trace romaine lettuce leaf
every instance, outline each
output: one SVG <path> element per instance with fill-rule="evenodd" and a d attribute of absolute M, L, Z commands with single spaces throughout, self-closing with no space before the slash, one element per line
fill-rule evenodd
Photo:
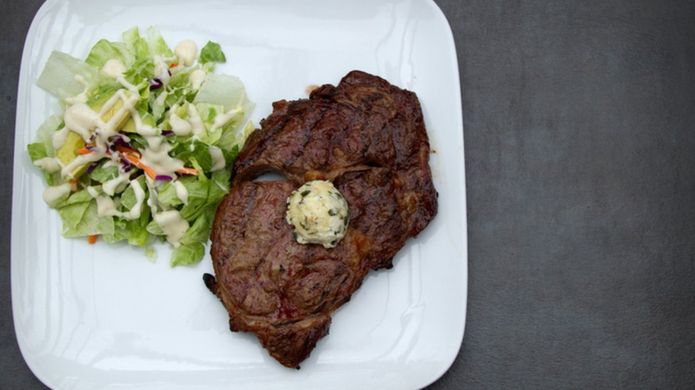
<path fill-rule="evenodd" d="M 182 217 L 191 223 L 197 218 L 204 209 L 207 204 L 207 200 L 210 183 L 210 181 L 201 168 L 194 160 L 192 165 L 200 172 L 197 176 L 184 178 L 188 180 L 181 179 L 188 191 L 188 203 L 181 209 L 180 213 Z"/>
<path fill-rule="evenodd" d="M 154 64 L 151 58 L 147 57 L 142 58 L 138 58 L 132 66 L 124 72 L 124 76 L 127 81 L 135 86 L 140 92 L 142 98 L 147 98 L 149 95 L 149 84 L 148 80 L 152 78 L 154 74 Z"/>
<path fill-rule="evenodd" d="M 163 231 L 159 225 L 154 220 L 150 220 L 146 226 L 146 231 L 151 234 L 157 236 L 161 237 L 165 237 L 165 235 Z"/>
<path fill-rule="evenodd" d="M 128 244 L 141 247 L 146 247 L 149 241 L 149 233 L 147 229 L 148 224 L 151 217 L 151 212 L 149 207 L 143 207 L 140 218 L 126 222 Z"/>
<path fill-rule="evenodd" d="M 223 154 L 224 156 L 227 169 L 229 169 L 231 174 L 231 168 L 233 165 L 239 153 L 239 147 L 240 146 L 236 145 L 229 150 L 225 149 L 222 149 Z"/>
<path fill-rule="evenodd" d="M 98 76 L 98 69 L 84 62 L 65 53 L 57 51 L 53 51 L 49 57 L 43 70 L 37 81 L 37 85 L 48 92 L 62 99 L 77 95 L 84 91 L 85 86 L 91 87 Z"/>
<path fill-rule="evenodd" d="M 93 66 L 98 69 L 101 69 L 105 63 L 112 59 L 115 59 L 121 62 L 124 66 L 128 67 L 133 63 L 134 57 L 126 44 L 122 42 L 111 42 L 105 39 L 101 39 L 91 49 L 85 61 L 88 64 Z"/>
<path fill-rule="evenodd" d="M 37 137 L 35 143 L 40 143 L 44 145 L 46 152 L 47 156 L 51 157 L 55 156 L 52 137 L 56 130 L 57 130 L 62 126 L 63 122 L 62 116 L 55 115 L 51 115 L 40 125 L 37 131 Z"/>
<path fill-rule="evenodd" d="M 102 107 L 118 90 L 123 88 L 122 85 L 113 79 L 104 77 L 100 79 L 96 86 L 90 90 L 87 95 L 87 100 L 86 104 L 92 109 L 97 111 L 101 109 Z"/>
<path fill-rule="evenodd" d="M 189 76 L 195 69 L 195 67 L 178 67 L 173 69 L 172 74 L 167 87 L 171 89 L 184 88 L 189 88 L 190 86 Z"/>
<path fill-rule="evenodd" d="M 46 149 L 46 145 L 40 142 L 36 142 L 28 145 L 27 146 L 29 156 L 32 162 L 39 160 L 48 156 Z"/>
<path fill-rule="evenodd" d="M 147 31 L 147 40 L 149 47 L 150 52 L 154 55 L 159 55 L 163 57 L 170 57 L 174 56 L 174 54 L 165 41 L 158 30 L 154 27 L 150 27 Z"/>
<path fill-rule="evenodd" d="M 119 174 L 118 167 L 112 165 L 110 166 L 105 166 L 105 163 L 100 163 L 89 175 L 90 179 L 97 181 L 95 182 L 103 183 L 109 180 L 116 178 Z"/>
<path fill-rule="evenodd" d="M 167 207 L 174 207 L 184 204 L 177 195 L 175 187 L 170 183 L 172 182 L 168 182 L 161 186 L 157 194 L 158 201 L 162 206 Z"/>
<path fill-rule="evenodd" d="M 149 98 L 149 106 L 151 111 L 151 115 L 155 122 L 156 123 L 161 123 L 165 112 L 169 108 L 166 104 L 166 99 L 168 96 L 168 91 L 162 89 L 158 91 L 151 91 Z"/>
<path fill-rule="evenodd" d="M 81 190 L 71 194 L 69 198 L 57 206 L 59 208 L 76 204 L 87 203 L 92 200 L 91 195 L 85 190 Z"/>
<path fill-rule="evenodd" d="M 133 188 L 129 185 L 123 192 L 120 199 L 121 205 L 127 209 L 127 210 L 131 210 L 133 206 L 137 203 L 137 200 Z M 141 175 L 136 180 L 140 186 L 145 192 L 147 195 L 147 186 L 145 182 L 145 177 Z M 149 207 L 143 207 L 143 209 L 149 209 Z"/>
<path fill-rule="evenodd" d="M 215 213 L 215 207 L 207 207 L 193 223 L 189 228 L 181 239 L 181 243 L 185 245 L 196 243 L 200 243 L 204 244 L 208 241 Z"/>
<path fill-rule="evenodd" d="M 68 204 L 62 207 L 58 208 L 58 212 L 63 224 L 63 232 L 68 231 L 75 231 L 80 224 L 89 206 L 90 202 L 78 202 L 80 203 Z"/>
<path fill-rule="evenodd" d="M 177 248 L 173 251 L 171 259 L 171 263 L 172 267 L 184 265 L 193 265 L 199 263 L 204 256 L 205 252 L 205 248 L 204 244 L 200 243 L 191 243 L 193 244 L 182 245 Z"/>
<path fill-rule="evenodd" d="M 224 113 L 224 107 L 220 105 L 205 103 L 196 103 L 195 107 L 201 118 L 205 124 L 208 128 L 212 127 L 215 121 L 217 115 Z"/>
<path fill-rule="evenodd" d="M 136 88 L 140 98 L 135 107 L 143 123 L 164 130 L 168 130 L 168 111 L 176 110 L 179 117 L 188 121 L 189 103 L 198 111 L 206 130 L 194 137 L 189 136 L 167 135 L 166 140 L 173 146 L 170 155 L 197 169 L 198 175 L 178 178 L 188 192 L 186 205 L 180 200 L 172 183 L 158 184 L 156 194 L 146 185 L 145 175 L 135 174 L 148 195 L 155 196 L 161 209 L 177 209 L 190 226 L 170 259 L 173 266 L 196 264 L 203 256 L 217 205 L 229 190 L 231 171 L 227 169 L 212 171 L 211 146 L 219 147 L 224 155 L 227 168 L 231 166 L 246 136 L 254 127 L 246 124 L 253 107 L 240 80 L 232 76 L 210 75 L 216 63 L 226 62 L 226 58 L 219 44 L 209 41 L 202 49 L 195 65 L 170 67 L 171 77 L 158 88 L 151 89 L 150 84 L 154 76 L 155 63 L 175 61 L 175 54 L 155 28 L 150 28 L 142 36 L 137 27 L 123 33 L 121 42 L 111 42 L 105 39 L 100 40 L 93 46 L 84 62 L 60 52 L 52 53 L 38 82 L 39 86 L 58 97 L 67 105 L 79 100 L 64 99 L 78 95 L 92 109 L 99 112 L 106 101 L 124 86 L 118 80 L 100 74 L 100 70 L 110 59 L 117 59 L 126 66 L 125 79 Z M 105 167 L 102 160 L 89 174 L 81 175 L 76 185 L 83 190 L 69 194 L 53 203 L 63 221 L 63 233 L 65 237 L 80 237 L 94 234 L 103 236 L 105 242 L 110 243 L 127 240 L 131 245 L 148 248 L 151 236 L 164 237 L 162 230 L 153 220 L 149 206 L 143 206 L 141 216 L 133 221 L 118 217 L 98 217 L 96 201 L 85 189 L 89 185 L 99 190 L 100 184 L 119 176 L 118 166 Z M 35 142 L 26 147 L 31 161 L 54 156 L 53 135 L 63 124 L 61 115 L 49 118 L 39 130 L 39 136 Z M 149 144 L 143 136 L 135 133 L 135 122 L 131 119 L 119 124 L 118 131 L 129 133 L 129 146 L 140 151 Z M 117 208 L 123 211 L 131 209 L 136 201 L 132 187 L 128 186 L 120 194 L 112 197 Z M 206 75 L 201 87 L 194 89 L 191 83 L 191 72 L 202 70 Z M 46 176 L 49 183 L 64 183 L 58 172 Z"/>
<path fill-rule="evenodd" d="M 219 44 L 215 42 L 208 41 L 204 47 L 201 50 L 199 58 L 199 63 L 203 64 L 211 62 L 222 63 L 226 62 L 226 58 Z"/>
<path fill-rule="evenodd" d="M 95 199 L 90 201 L 79 203 L 59 209 L 59 212 L 63 221 L 63 235 L 67 238 L 82 237 L 90 235 L 114 235 L 114 224 L 113 217 L 99 217 L 97 213 L 97 207 Z M 66 223 L 70 213 L 62 213 L 61 211 L 74 207 L 77 209 L 76 213 L 83 208 L 86 203 L 87 206 L 77 224 L 70 223 Z"/>
<path fill-rule="evenodd" d="M 192 138 L 187 141 L 179 143 L 172 151 L 170 155 L 184 162 L 184 165 L 192 165 L 193 160 L 197 162 L 203 170 L 208 171 L 212 168 L 212 159 L 209 152 L 207 144 Z"/>
<path fill-rule="evenodd" d="M 151 60 L 150 51 L 148 43 L 144 38 L 142 38 L 137 27 L 132 28 L 121 34 L 124 42 L 134 56 L 136 62 L 146 60 Z"/>
<path fill-rule="evenodd" d="M 118 242 L 127 239 L 129 233 L 126 221 L 120 218 L 114 218 L 114 234 L 105 234 L 101 237 L 105 240 L 104 241 L 110 244 Z"/>
<path fill-rule="evenodd" d="M 55 151 L 53 147 L 53 134 L 55 134 L 56 130 L 63 125 L 63 119 L 57 115 L 50 115 L 41 125 L 36 132 L 36 142 L 27 145 L 27 151 L 32 162 L 47 157 L 55 157 Z M 60 181 L 60 172 L 49 173 L 44 171 L 44 178 L 46 179 L 46 183 L 50 186 L 57 185 Z"/>
<path fill-rule="evenodd" d="M 245 88 L 240 79 L 234 76 L 217 74 L 208 74 L 202 84 L 194 100 L 194 103 L 206 103 L 223 106 L 226 112 L 237 107 L 242 107 L 248 100 Z"/>
<path fill-rule="evenodd" d="M 224 197 L 229 191 L 231 175 L 231 171 L 226 169 L 220 169 L 222 170 L 215 171 L 212 175 L 211 182 L 208 193 L 208 198 L 207 202 L 209 206 L 216 206 Z"/>
<path fill-rule="evenodd" d="M 255 129 L 252 122 L 248 121 L 244 126 L 239 126 L 235 123 L 231 123 L 224 127 L 222 134 L 216 145 L 224 151 L 231 151 L 235 146 L 239 149 L 243 146 L 245 141 L 253 130 Z M 226 161 L 230 161 L 229 160 L 225 154 Z"/>

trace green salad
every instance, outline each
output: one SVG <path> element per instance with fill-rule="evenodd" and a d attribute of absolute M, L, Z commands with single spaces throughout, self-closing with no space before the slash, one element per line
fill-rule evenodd
<path fill-rule="evenodd" d="M 123 241 L 152 253 L 151 243 L 156 240 L 166 241 L 174 247 L 171 262 L 172 266 L 196 264 L 202 259 L 217 205 L 228 191 L 232 164 L 253 126 L 248 119 L 253 107 L 240 80 L 234 76 L 213 74 L 215 64 L 227 61 L 218 43 L 208 42 L 199 51 L 194 41 L 184 40 L 171 49 L 156 29 L 150 28 L 142 35 L 137 27 L 122 34 L 122 41 L 99 40 L 91 49 L 84 61 L 58 51 L 51 54 L 37 82 L 38 86 L 60 99 L 62 113 L 48 118 L 39 128 L 36 141 L 28 146 L 28 153 L 34 165 L 42 171 L 47 183 L 43 198 L 50 207 L 56 209 L 62 221 L 62 234 L 67 238 L 84 237 L 92 244 L 100 239 L 108 243 Z"/>

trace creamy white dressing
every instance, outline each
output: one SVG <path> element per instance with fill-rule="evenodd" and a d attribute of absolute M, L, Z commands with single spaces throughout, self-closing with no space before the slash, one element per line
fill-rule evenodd
<path fill-rule="evenodd" d="M 122 219 L 131 220 L 139 218 L 142 212 L 142 207 L 145 197 L 145 193 L 138 181 L 133 180 L 130 184 L 136 198 L 136 202 L 130 210 L 125 212 L 118 211 L 116 204 L 111 197 L 98 195 L 95 190 L 96 195 L 93 195 L 90 191 L 90 195 L 96 198 L 97 206 L 97 214 L 102 217 L 114 216 L 124 218 Z"/>
<path fill-rule="evenodd" d="M 118 78 L 120 76 L 125 72 L 127 68 L 125 66 L 120 60 L 116 59 L 109 59 L 103 66 L 101 69 L 102 73 L 106 74 L 106 75 L 114 78 Z"/>
<path fill-rule="evenodd" d="M 84 78 L 84 77 L 78 74 L 74 76 L 75 80 L 83 85 L 83 91 L 76 95 L 65 99 L 66 103 L 70 104 L 81 103 L 85 103 L 87 100 L 87 95 L 89 84 Z"/>
<path fill-rule="evenodd" d="M 65 126 L 71 130 L 79 134 L 84 140 L 88 141 L 90 138 L 93 130 L 98 127 L 106 127 L 99 114 L 97 113 L 84 103 L 77 103 L 68 107 L 65 112 L 64 117 Z"/>
<path fill-rule="evenodd" d="M 121 173 L 115 178 L 111 179 L 107 181 L 102 184 L 102 190 L 106 195 L 112 196 L 116 193 L 122 191 L 118 191 L 119 187 L 126 183 L 130 182 L 130 177 L 133 172 L 132 170 L 129 172 Z"/>
<path fill-rule="evenodd" d="M 92 150 L 97 153 L 101 153 L 102 154 L 102 158 L 107 157 L 107 153 L 109 152 L 109 147 L 106 141 L 106 137 L 101 137 L 99 136 L 100 134 L 98 129 L 94 133 L 94 146 L 92 146 Z"/>
<path fill-rule="evenodd" d="M 58 149 L 65 143 L 69 130 L 68 128 L 64 126 L 63 128 L 55 132 L 52 136 L 52 142 L 54 149 Z"/>
<path fill-rule="evenodd" d="M 105 196 L 96 196 L 97 212 L 98 216 L 114 216 L 118 214 L 115 204 L 111 197 Z"/>
<path fill-rule="evenodd" d="M 154 185 L 154 181 L 148 177 L 146 177 L 146 184 L 149 194 L 147 201 L 148 206 L 151 210 L 153 215 L 157 213 L 158 207 L 158 203 L 157 196 L 158 198 L 158 193 Z"/>
<path fill-rule="evenodd" d="M 139 150 L 141 163 L 152 169 L 156 175 L 171 176 L 176 195 L 184 204 L 188 204 L 189 193 L 184 184 L 176 178 L 176 171 L 184 167 L 183 162 L 168 155 L 172 147 L 161 134 L 161 129 L 144 123 L 135 106 L 140 102 L 140 94 L 137 86 L 130 83 L 124 76 L 127 67 L 118 59 L 109 59 L 100 70 L 103 75 L 114 78 L 122 87 L 96 111 L 87 105 L 89 85 L 80 75 L 75 78 L 86 87 L 80 94 L 65 99 L 68 105 L 63 115 L 64 127 L 53 134 L 51 140 L 54 148 L 58 149 L 65 145 L 69 131 L 74 131 L 87 143 L 90 153 L 76 155 L 67 165 L 52 156 L 38 160 L 33 164 L 48 172 L 60 172 L 63 177 L 70 178 L 82 173 L 88 164 L 105 159 L 104 167 L 118 166 L 120 175 L 97 186 L 86 186 L 85 191 L 96 200 L 98 215 L 119 217 L 128 220 L 140 218 L 143 207 L 149 206 L 154 220 L 162 229 L 168 242 L 178 247 L 183 236 L 189 228 L 189 224 L 177 210 L 158 204 L 156 181 L 145 175 L 146 191 L 139 181 L 130 179 L 135 170 L 123 173 L 120 161 L 121 155 L 116 151 L 109 151 L 109 139 L 119 133 L 120 127 L 129 116 L 135 126 L 135 132 L 143 136 L 147 142 L 147 146 Z M 196 107 L 192 103 L 187 103 L 185 119 L 176 115 L 176 106 L 169 109 L 169 122 L 174 133 L 181 136 L 191 135 L 198 136 L 205 132 L 206 128 Z M 196 44 L 188 39 L 176 45 L 175 52 L 179 65 L 192 66 L 198 55 Z M 57 186 L 47 187 L 43 194 L 44 201 L 53 206 L 68 197 L 74 188 L 72 184 L 67 183 Z M 154 76 L 165 84 L 170 80 L 169 63 L 175 61 L 174 57 L 166 59 L 161 56 L 154 56 Z M 208 148 L 212 161 L 212 171 L 224 169 L 226 163 L 222 149 L 212 145 Z M 131 210 L 119 211 L 123 207 L 115 195 L 124 191 L 128 184 L 132 190 L 136 201 Z M 193 90 L 199 90 L 206 77 L 206 71 L 196 68 L 189 74 L 189 83 Z M 213 127 L 220 128 L 241 112 L 241 107 L 216 115 Z M 167 97 L 167 91 L 161 91 L 154 104 L 164 107 Z M 127 143 L 128 137 L 121 135 Z"/>
<path fill-rule="evenodd" d="M 134 110 L 134 105 L 139 101 L 139 94 L 120 89 L 104 105 L 100 111 L 100 116 L 104 115 L 113 108 L 120 99 L 121 103 L 122 103 L 120 107 L 109 120 L 103 130 L 110 132 L 116 132 L 115 126 L 119 124 L 119 123 L 127 113 L 132 113 Z"/>
<path fill-rule="evenodd" d="M 198 136 L 205 131 L 205 127 L 197 110 L 194 105 L 189 103 L 187 108 L 189 117 L 189 120 L 188 120 L 192 127 L 192 131 L 194 136 Z"/>
<path fill-rule="evenodd" d="M 169 118 L 169 121 L 171 126 L 171 130 L 177 135 L 182 136 L 186 136 L 191 134 L 192 128 L 191 124 L 187 121 L 181 118 L 173 111 Z"/>
<path fill-rule="evenodd" d="M 221 149 L 211 144 L 208 148 L 210 155 L 212 159 L 212 166 L 211 171 L 215 171 L 225 168 L 226 162 L 224 156 Z"/>
<path fill-rule="evenodd" d="M 116 80 L 124 87 L 129 91 L 135 94 L 138 94 L 139 92 L 136 86 L 127 81 L 123 75 L 116 76 Z"/>
<path fill-rule="evenodd" d="M 33 164 L 48 173 L 52 173 L 61 170 L 61 165 L 58 159 L 53 157 L 44 157 L 46 158 L 39 159 L 33 162 Z"/>
<path fill-rule="evenodd" d="M 174 186 L 176 193 L 177 197 L 181 200 L 184 205 L 188 203 L 188 191 L 184 185 L 183 183 L 178 180 L 176 180 L 171 184 Z"/>
<path fill-rule="evenodd" d="M 64 144 L 68 129 L 78 133 L 86 143 L 90 141 L 93 134 L 97 134 L 97 144 L 105 144 L 107 139 L 117 133 L 116 127 L 123 119 L 127 112 L 135 119 L 139 119 L 139 116 L 134 106 L 139 99 L 138 95 L 131 94 L 127 94 L 125 90 L 119 90 L 108 100 L 104 104 L 99 112 L 94 111 L 84 103 L 77 103 L 70 106 L 65 110 L 64 117 L 65 128 L 55 134 L 53 140 L 54 146 Z M 119 100 L 123 103 L 107 122 L 102 121 L 102 117 L 114 107 Z M 142 124 L 138 130 L 143 127 Z"/>
<path fill-rule="evenodd" d="M 189 80 L 191 84 L 192 89 L 194 90 L 198 90 L 202 84 L 206 76 L 206 72 L 200 69 L 196 69 L 196 70 L 192 72 L 189 76 Z"/>
<path fill-rule="evenodd" d="M 180 240 L 188 229 L 190 224 L 182 217 L 178 211 L 174 210 L 168 210 L 154 214 L 153 218 L 160 227 L 166 236 L 167 241 L 175 247 L 180 246 Z"/>
<path fill-rule="evenodd" d="M 60 201 L 66 198 L 70 194 L 71 190 L 70 184 L 66 183 L 61 185 L 53 186 L 49 186 L 44 190 L 43 195 L 43 200 L 50 206 L 54 206 Z"/>
<path fill-rule="evenodd" d="M 96 198 L 99 196 L 99 192 L 96 188 L 92 186 L 88 186 L 86 189 L 88 193 L 92 198 Z"/>
<path fill-rule="evenodd" d="M 141 214 L 144 201 L 146 195 L 142 187 L 139 182 L 134 180 L 135 181 L 131 181 L 130 185 L 134 192 L 136 198 L 136 202 L 130 210 L 129 212 L 123 214 L 124 219 L 134 219 L 139 218 Z"/>
<path fill-rule="evenodd" d="M 148 136 L 144 138 L 147 140 L 149 146 L 142 150 L 141 151 L 142 155 L 140 159 L 146 165 L 153 169 L 157 175 L 166 175 L 172 177 L 174 177 L 176 171 L 184 166 L 183 162 L 177 159 L 170 157 L 168 153 L 171 151 L 172 146 L 167 142 L 163 142 L 163 137 L 159 136 Z"/>
<path fill-rule="evenodd" d="M 154 55 L 154 73 L 155 77 L 159 79 L 162 83 L 166 85 L 170 78 L 169 71 L 169 67 L 161 55 Z"/>
<path fill-rule="evenodd" d="M 87 97 L 87 90 L 85 89 L 84 91 L 77 95 L 70 97 L 65 98 L 66 103 L 71 104 L 82 103 L 86 103 L 88 98 Z"/>
<path fill-rule="evenodd" d="M 213 129 L 221 128 L 225 125 L 242 111 L 241 107 L 236 107 L 222 114 L 218 114 L 215 118 L 213 125 Z"/>
<path fill-rule="evenodd" d="M 129 111 L 133 120 L 135 124 L 136 132 L 144 136 L 148 136 L 159 135 L 160 133 L 158 128 L 147 125 L 144 124 L 139 114 L 135 108 L 131 107 Z"/>
<path fill-rule="evenodd" d="M 156 106 L 164 106 L 166 99 L 168 95 L 167 91 L 162 91 L 157 97 L 154 102 Z"/>
<path fill-rule="evenodd" d="M 120 89 L 103 106 L 99 113 L 99 117 L 101 117 L 111 110 L 120 98 L 122 104 L 118 111 L 114 114 L 104 126 L 99 128 L 104 134 L 103 139 L 107 139 L 118 132 L 116 127 L 123 119 L 127 112 L 132 119 L 135 125 L 136 132 L 142 135 L 153 135 L 158 133 L 158 129 L 154 127 L 144 124 L 135 106 L 139 100 L 139 95 L 137 95 L 137 89 L 135 93 Z"/>
<path fill-rule="evenodd" d="M 96 150 L 91 153 L 86 154 L 77 156 L 69 163 L 61 169 L 61 175 L 64 177 L 74 178 L 76 171 L 81 167 L 89 163 L 99 160 L 105 156 L 105 152 L 102 150 Z"/>
<path fill-rule="evenodd" d="M 197 56 L 197 47 L 195 43 L 191 40 L 183 40 L 177 44 L 174 51 L 180 62 L 182 62 L 185 66 L 189 66 L 193 64 Z"/>
<path fill-rule="evenodd" d="M 110 111 L 117 102 L 121 100 L 125 103 L 127 102 L 123 101 L 129 97 L 127 96 L 123 90 L 117 90 L 103 105 L 99 112 L 99 116 L 102 116 L 106 114 L 106 112 Z M 123 115 L 127 109 L 127 108 L 122 107 L 118 110 Z M 118 116 L 115 113 L 114 116 Z"/>

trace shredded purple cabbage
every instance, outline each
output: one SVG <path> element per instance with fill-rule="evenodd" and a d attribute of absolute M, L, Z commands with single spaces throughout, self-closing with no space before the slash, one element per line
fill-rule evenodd
<path fill-rule="evenodd" d="M 110 142 L 109 148 L 111 151 L 115 151 L 117 146 L 132 147 L 130 143 L 129 142 L 129 138 L 126 136 L 119 134 L 117 134 L 109 138 L 109 142 Z"/>
<path fill-rule="evenodd" d="M 122 170 L 125 172 L 129 172 L 133 167 L 133 166 L 125 157 L 121 156 L 121 158 L 120 158 Z"/>
<path fill-rule="evenodd" d="M 92 173 L 97 166 L 98 166 L 98 162 L 93 162 L 87 167 L 86 172 L 88 174 Z"/>
<path fill-rule="evenodd" d="M 161 133 L 161 135 L 166 136 L 171 136 L 175 134 L 172 130 L 162 130 Z"/>
<path fill-rule="evenodd" d="M 153 78 L 155 79 L 150 80 L 150 90 L 155 90 L 160 88 L 163 86 L 163 82 L 158 78 Z"/>
<path fill-rule="evenodd" d="M 155 180 L 162 181 L 169 181 L 173 178 L 167 175 L 156 175 Z"/>

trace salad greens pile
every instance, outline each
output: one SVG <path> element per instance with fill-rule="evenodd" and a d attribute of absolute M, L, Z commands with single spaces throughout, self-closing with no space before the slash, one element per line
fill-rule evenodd
<path fill-rule="evenodd" d="M 171 260 L 172 266 L 197 264 L 203 257 L 217 205 L 228 191 L 232 166 L 238 152 L 253 127 L 248 119 L 253 107 L 247 97 L 243 83 L 236 77 L 212 73 L 216 64 L 225 62 L 226 58 L 219 44 L 210 41 L 198 51 L 194 41 L 182 41 L 172 50 L 156 29 L 150 28 L 142 35 L 137 27 L 123 33 L 122 41 L 99 40 L 92 48 L 84 61 L 58 51 L 51 54 L 37 82 L 38 86 L 59 98 L 63 112 L 49 117 L 38 129 L 36 142 L 28 145 L 28 153 L 34 165 L 41 169 L 48 185 L 42 197 L 48 205 L 57 210 L 63 224 L 62 232 L 65 237 L 87 237 L 91 244 L 99 237 L 108 243 L 124 241 L 152 252 L 151 243 L 157 239 L 169 242 L 174 248 Z"/>

